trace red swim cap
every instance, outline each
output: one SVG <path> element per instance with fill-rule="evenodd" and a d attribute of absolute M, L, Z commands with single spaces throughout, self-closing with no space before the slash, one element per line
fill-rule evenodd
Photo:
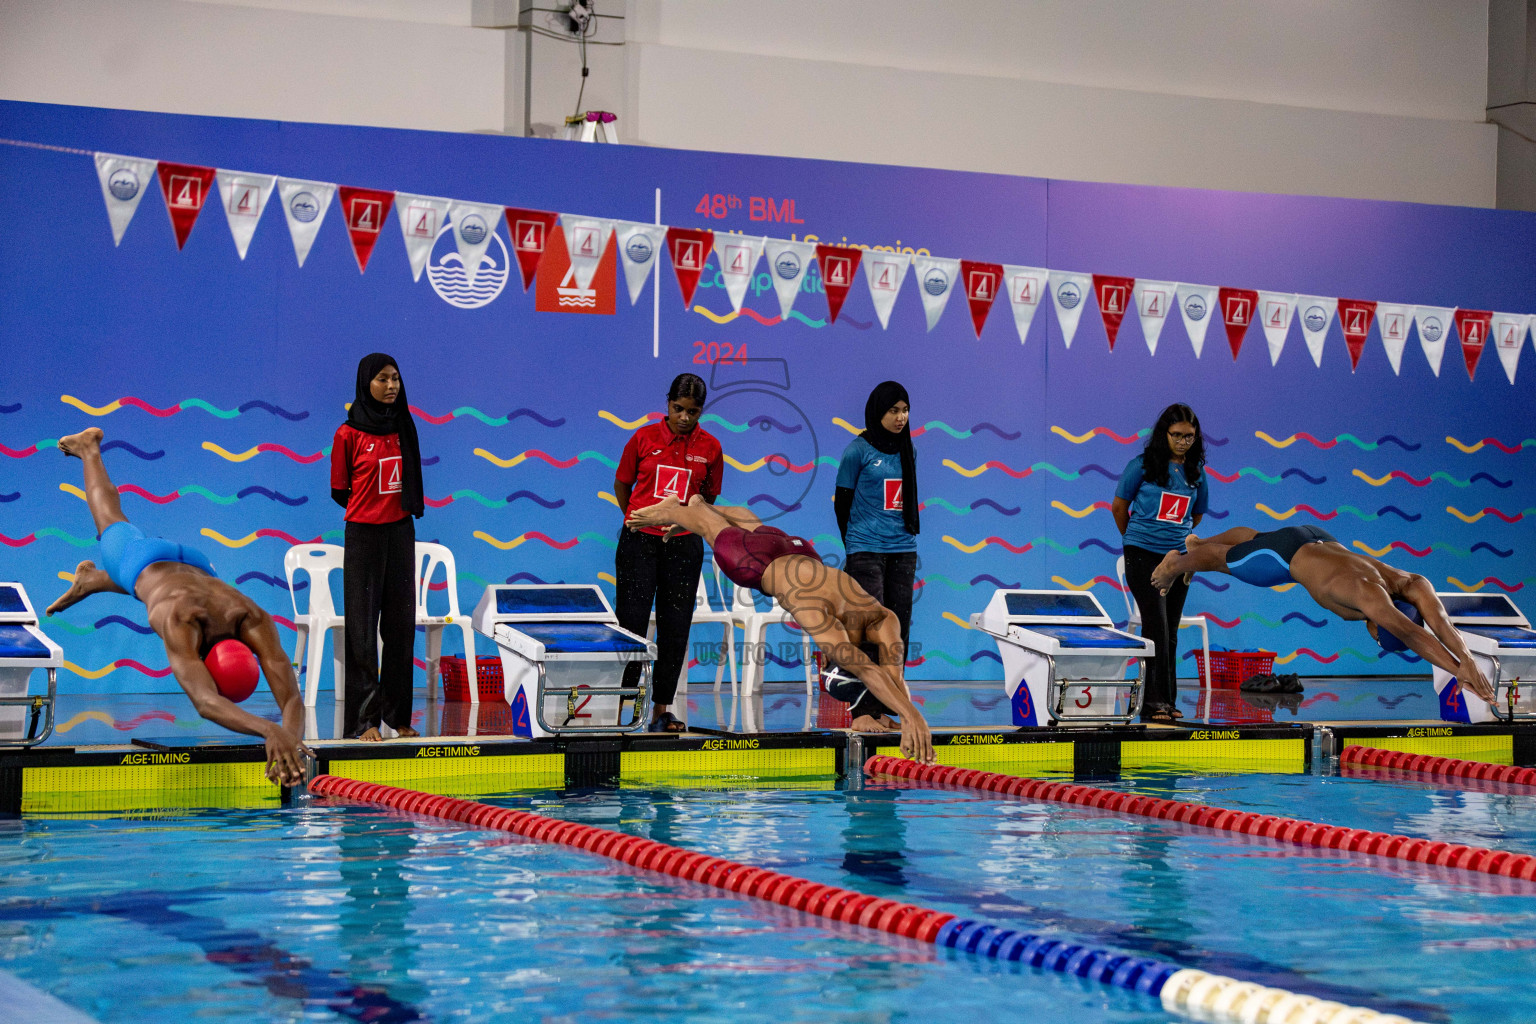
<path fill-rule="evenodd" d="M 204 661 L 221 695 L 236 703 L 243 702 L 255 691 L 260 675 L 258 663 L 252 651 L 243 642 L 233 639 L 226 639 L 215 644 Z"/>

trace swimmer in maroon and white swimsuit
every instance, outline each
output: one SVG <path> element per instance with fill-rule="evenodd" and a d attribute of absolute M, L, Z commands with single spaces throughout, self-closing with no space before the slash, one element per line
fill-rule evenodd
<path fill-rule="evenodd" d="M 833 663 L 862 682 L 874 699 L 900 717 L 899 725 L 883 714 L 856 716 L 851 727 L 862 732 L 901 731 L 900 747 L 904 756 L 929 764 L 935 760 L 929 726 L 911 700 L 903 679 L 902 646 L 898 618 L 868 595 L 850 575 L 824 565 L 810 542 L 764 525 L 746 508 L 710 505 L 697 498 L 684 505 L 670 497 L 632 513 L 627 522 L 632 526 L 675 525 L 703 537 L 713 548 L 717 565 L 732 582 L 775 598 Z M 879 659 L 872 659 L 865 649 L 874 649 Z"/>

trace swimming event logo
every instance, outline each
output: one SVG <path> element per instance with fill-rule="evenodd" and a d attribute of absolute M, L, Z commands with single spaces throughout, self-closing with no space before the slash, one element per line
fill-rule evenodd
<path fill-rule="evenodd" d="M 427 271 L 428 278 L 434 290 L 442 300 L 460 309 L 473 309 L 485 306 L 500 295 L 508 279 L 510 266 L 507 249 L 498 234 L 489 233 L 499 255 L 488 249 L 481 257 L 474 283 L 471 287 L 453 236 L 453 225 L 447 224 L 439 230 Z M 487 232 L 484 221 L 471 215 L 459 227 L 469 241 L 470 221 L 478 221 L 482 240 Z"/>
<path fill-rule="evenodd" d="M 475 214 L 469 214 L 462 219 L 458 226 L 459 234 L 463 237 L 464 241 L 472 245 L 477 245 L 484 241 L 489 230 L 483 218 Z"/>
<path fill-rule="evenodd" d="M 1303 321 L 1308 331 L 1315 333 L 1322 330 L 1327 326 L 1328 320 L 1326 310 L 1318 305 L 1313 305 L 1304 312 Z"/>
<path fill-rule="evenodd" d="M 1444 327 L 1438 318 L 1433 316 L 1427 316 L 1419 323 L 1420 333 L 1424 340 L 1432 344 L 1440 340 L 1444 333 Z"/>
<path fill-rule="evenodd" d="M 626 257 L 633 263 L 642 265 L 648 263 L 654 255 L 653 247 L 647 238 L 641 234 L 636 234 L 628 243 L 625 248 Z"/>
<path fill-rule="evenodd" d="M 141 184 L 137 174 L 129 168 L 121 167 L 114 171 L 108 178 L 108 188 L 112 195 L 120 201 L 126 202 L 132 200 L 139 192 Z"/>
<path fill-rule="evenodd" d="M 1082 292 L 1076 284 L 1071 282 L 1065 282 L 1058 288 L 1057 295 L 1058 300 L 1064 309 L 1070 310 L 1076 307 L 1082 300 Z"/>
<path fill-rule="evenodd" d="M 924 276 L 922 286 L 926 293 L 935 297 L 943 295 L 950 285 L 949 277 L 940 267 L 931 267 Z"/>
<path fill-rule="evenodd" d="M 310 223 L 318 216 L 320 207 L 318 199 L 310 191 L 300 191 L 291 198 L 289 204 L 289 210 L 295 220 L 301 223 Z"/>
<path fill-rule="evenodd" d="M 793 280 L 801 273 L 801 259 L 792 251 L 786 250 L 779 255 L 774 263 L 774 269 L 780 278 L 787 281 Z"/>
<path fill-rule="evenodd" d="M 1197 322 L 1203 319 L 1207 312 L 1206 303 L 1200 295 L 1192 294 L 1186 297 L 1184 304 L 1184 311 L 1190 320 Z"/>

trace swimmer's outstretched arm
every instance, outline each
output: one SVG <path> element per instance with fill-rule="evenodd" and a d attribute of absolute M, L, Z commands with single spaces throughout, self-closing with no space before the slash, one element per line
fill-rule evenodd
<path fill-rule="evenodd" d="M 900 748 L 903 755 L 924 764 L 932 764 L 936 760 L 929 726 L 910 698 L 900 674 L 872 661 L 850 638 L 840 623 L 829 616 L 822 616 L 819 628 L 808 630 L 820 649 L 838 666 L 856 676 L 882 704 L 896 712 L 900 718 Z M 899 647 L 899 631 L 896 642 Z"/>
<path fill-rule="evenodd" d="M 1450 621 L 1427 579 L 1414 574 L 1401 595 L 1420 611 L 1425 626 L 1418 626 L 1400 612 L 1389 596 L 1379 587 L 1367 586 L 1369 597 L 1360 603 L 1359 610 L 1380 629 L 1385 628 L 1428 662 L 1454 675 L 1464 687 L 1491 705 L 1497 698 L 1493 688 L 1483 675 L 1454 625 Z"/>

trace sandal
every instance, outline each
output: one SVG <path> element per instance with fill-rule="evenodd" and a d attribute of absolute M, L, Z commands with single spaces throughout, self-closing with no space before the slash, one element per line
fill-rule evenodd
<path fill-rule="evenodd" d="M 1170 705 L 1158 704 L 1144 711 L 1141 717 L 1142 723 L 1172 726 L 1177 724 L 1177 720 L 1174 715 L 1174 710 Z"/>
<path fill-rule="evenodd" d="M 652 733 L 668 733 L 675 734 L 687 731 L 687 725 L 670 712 L 663 712 L 651 722 L 646 731 Z"/>

